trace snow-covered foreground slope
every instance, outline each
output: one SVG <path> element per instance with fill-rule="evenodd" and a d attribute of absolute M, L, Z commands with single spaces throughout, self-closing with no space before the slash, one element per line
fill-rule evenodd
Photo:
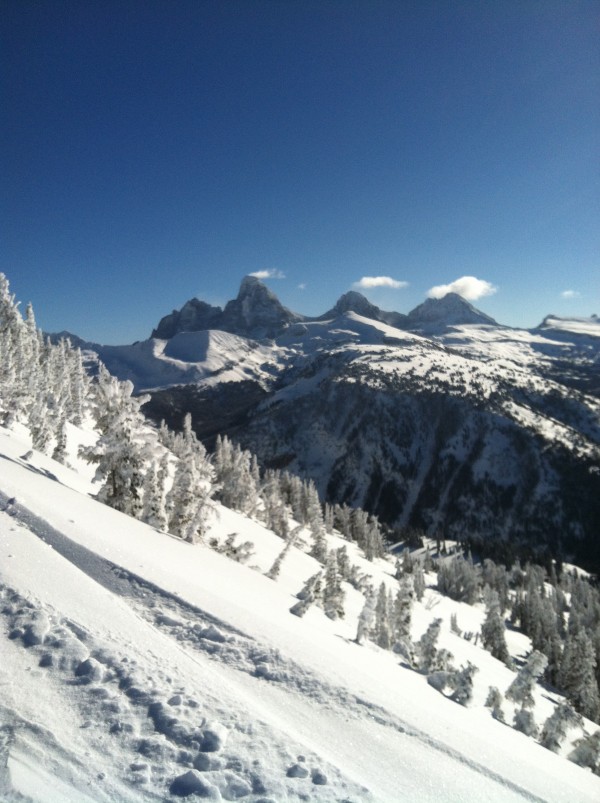
<path fill-rule="evenodd" d="M 493 719 L 483 704 L 490 684 L 504 690 L 515 675 L 479 647 L 449 632 L 449 616 L 456 612 L 461 628 L 477 630 L 482 611 L 440 597 L 430 588 L 412 620 L 416 639 L 434 615 L 443 618 L 442 640 L 460 662 L 470 660 L 479 667 L 472 706 L 463 709 L 430 687 L 423 676 L 400 665 L 398 655 L 353 642 L 363 596 L 348 586 L 345 620 L 332 621 L 314 607 L 301 619 L 288 613 L 299 589 L 318 564 L 300 549 L 291 549 L 276 583 L 263 575 L 283 546 L 280 538 L 244 516 L 220 507 L 209 536 L 222 540 L 233 531 L 254 543 L 255 554 L 245 567 L 204 546 L 193 546 L 158 532 L 90 499 L 89 472 L 73 471 L 29 450 L 27 439 L 0 429 L 0 530 L 0 799 L 4 801 L 167 801 L 188 793 L 214 800 L 283 801 L 302 800 L 337 801 L 597 801 L 600 797 L 600 779 Z M 391 563 L 366 564 L 350 546 L 352 560 L 392 585 Z M 537 693 L 536 718 L 541 722 L 554 710 L 553 694 Z M 530 648 L 527 638 L 509 632 L 511 650 L 517 657 Z"/>

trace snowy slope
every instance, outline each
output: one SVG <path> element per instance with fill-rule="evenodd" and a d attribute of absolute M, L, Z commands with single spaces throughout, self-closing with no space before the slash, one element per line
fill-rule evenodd
<path fill-rule="evenodd" d="M 160 533 L 92 500 L 89 468 L 70 470 L 37 453 L 27 456 L 29 445 L 25 432 L 0 432 L 0 536 L 0 800 L 107 801 L 173 800 L 193 788 L 198 796 L 213 800 L 284 801 L 511 801 L 594 801 L 600 798 L 600 779 L 495 720 L 483 705 L 489 684 L 505 689 L 515 675 L 481 648 L 449 632 L 449 617 L 454 611 L 463 629 L 479 629 L 482 610 L 444 599 L 430 588 L 412 623 L 417 639 L 434 615 L 443 618 L 442 640 L 460 663 L 470 660 L 478 666 L 473 704 L 466 709 L 446 699 L 427 684 L 424 677 L 400 665 L 398 655 L 353 642 L 363 596 L 348 586 L 345 620 L 332 621 L 314 607 L 301 619 L 288 613 L 297 592 L 318 564 L 300 549 L 291 549 L 276 583 L 264 576 L 283 543 L 258 523 L 220 507 L 209 536 L 222 540 L 232 531 L 253 542 L 255 553 L 246 567 L 202 546 L 194 546 Z M 393 587 L 391 563 L 368 564 L 348 543 L 352 561 Z M 554 710 L 554 695 L 538 690 L 536 716 L 540 722 Z M 511 632 L 510 648 L 517 657 L 529 649 L 528 639 Z M 80 434 L 71 428 L 71 447 Z"/>
<path fill-rule="evenodd" d="M 217 330 L 179 333 L 169 340 L 153 339 L 123 346 L 96 346 L 94 352 L 116 377 L 132 381 L 137 390 L 141 391 L 174 385 L 203 383 L 209 386 L 217 382 L 238 382 L 245 379 L 252 379 L 259 382 L 270 376 L 263 366 L 272 363 L 276 365 L 278 360 L 278 350 L 239 336 Z"/>

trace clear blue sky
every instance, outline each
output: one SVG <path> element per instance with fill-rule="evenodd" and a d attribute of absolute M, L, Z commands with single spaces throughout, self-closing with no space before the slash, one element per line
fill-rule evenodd
<path fill-rule="evenodd" d="M 1 177 L 0 264 L 19 299 L 33 302 L 39 324 L 49 331 L 67 329 L 89 339 L 118 344 L 147 337 L 159 318 L 195 295 L 220 305 L 236 295 L 242 276 L 253 271 L 276 271 L 286 277 L 267 281 L 287 306 L 310 315 L 322 312 L 363 277 L 387 277 L 409 285 L 363 290 L 380 307 L 406 312 L 423 300 L 430 289 L 470 275 L 498 289 L 472 302 L 505 324 L 533 327 L 549 312 L 564 316 L 600 313 L 600 6 L 599 2 L 504 0 L 489 2 L 374 0 L 193 0 L 4 0 L 0 6 L 0 160 Z"/>

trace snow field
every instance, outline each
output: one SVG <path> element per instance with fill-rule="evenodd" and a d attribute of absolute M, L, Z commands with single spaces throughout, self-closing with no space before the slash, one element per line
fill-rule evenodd
<path fill-rule="evenodd" d="M 474 679 L 474 700 L 468 709 L 455 704 L 430 687 L 423 676 L 402 666 L 397 654 L 353 642 L 363 595 L 346 585 L 346 618 L 332 622 L 315 606 L 301 619 L 288 613 L 297 592 L 320 565 L 299 548 L 290 549 L 276 582 L 264 576 L 285 543 L 255 521 L 220 506 L 209 535 L 222 542 L 232 531 L 253 542 L 255 553 L 245 567 L 212 550 L 168 537 L 89 498 L 90 479 L 35 453 L 25 459 L 29 446 L 23 434 L 0 431 L 0 488 L 4 499 L 17 497 L 10 512 L 0 513 L 0 733 L 4 733 L 5 772 L 0 772 L 0 790 L 8 801 L 21 794 L 34 800 L 168 800 L 191 794 L 213 800 L 283 801 L 296 800 L 398 801 L 595 801 L 600 795 L 599 779 L 495 720 L 483 705 L 490 684 L 504 692 L 515 674 L 473 642 L 450 633 L 449 618 L 455 612 L 462 631 L 479 631 L 484 610 L 443 598 L 431 587 L 413 612 L 413 637 L 417 640 L 434 617 L 442 617 L 441 645 L 453 651 L 457 667 L 469 660 L 480 668 Z M 328 547 L 347 546 L 351 562 L 372 575 L 375 588 L 382 581 L 394 589 L 393 563 L 364 561 L 353 545 L 335 536 L 328 538 Z M 540 723 L 555 707 L 550 695 L 537 688 L 535 716 Z M 529 648 L 528 638 L 507 632 L 511 654 L 522 657 Z M 511 722 L 512 707 L 505 705 L 506 719 Z"/>

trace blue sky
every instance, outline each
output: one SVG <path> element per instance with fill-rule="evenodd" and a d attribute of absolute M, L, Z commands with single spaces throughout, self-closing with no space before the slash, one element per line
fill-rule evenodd
<path fill-rule="evenodd" d="M 205 0 L 76 0 L 4 0 L 0 14 L 0 163 L 1 173 L 0 268 L 23 303 L 32 300 L 39 324 L 49 331 L 64 329 L 103 343 L 123 343 L 147 337 L 158 319 L 194 295 L 221 305 L 235 295 L 244 274 L 268 271 L 278 277 L 266 281 L 288 307 L 307 314 L 320 314 L 364 277 L 386 277 L 386 283 L 362 289 L 381 308 L 407 312 L 436 287 L 451 285 L 465 275 L 479 280 L 458 285 L 477 306 L 506 325 L 535 326 L 547 312 L 567 316 L 600 313 L 600 47 L 600 10 L 597 2 L 505 0 L 492 3 L 356 0 Z"/>

